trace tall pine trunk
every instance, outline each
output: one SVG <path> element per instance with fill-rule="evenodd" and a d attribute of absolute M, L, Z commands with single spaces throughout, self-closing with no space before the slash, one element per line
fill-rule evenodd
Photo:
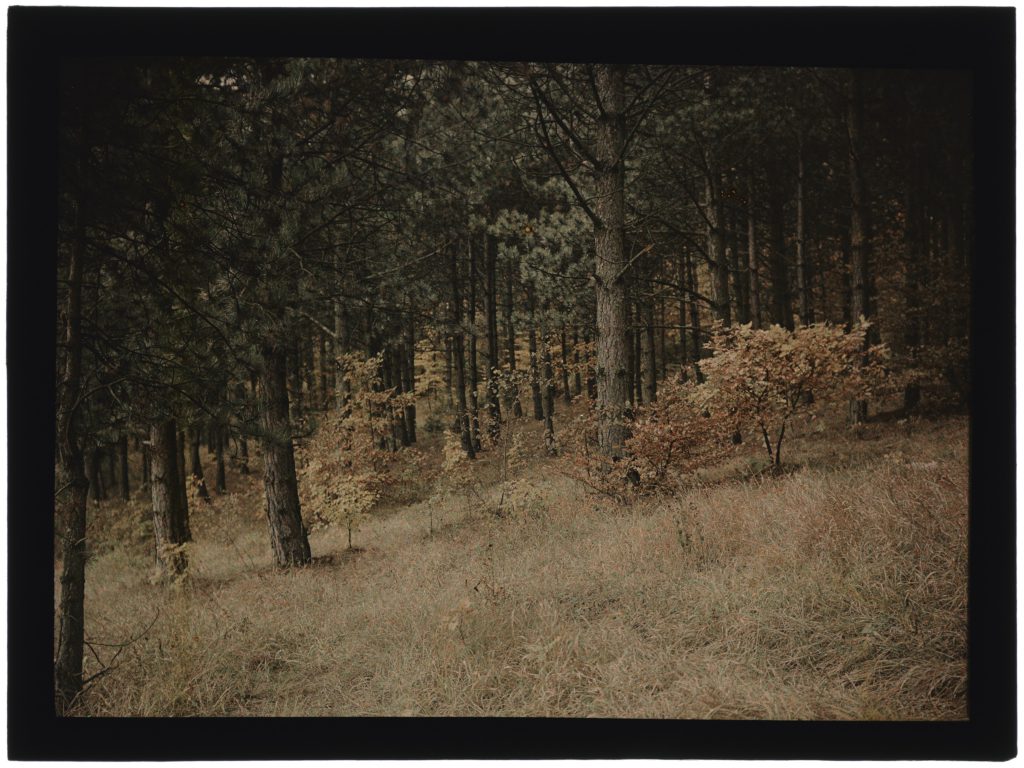
<path fill-rule="evenodd" d="M 859 318 L 871 319 L 873 313 L 871 305 L 872 281 L 869 269 L 870 259 L 870 226 L 868 217 L 862 156 L 863 91 L 862 74 L 858 71 L 853 71 L 848 82 L 847 120 L 848 146 L 848 165 L 850 192 L 851 313 L 853 323 L 858 322 Z M 867 417 L 867 403 L 864 399 L 851 402 L 851 415 L 854 422 L 864 422 Z M 865 345 L 870 343 L 870 333 L 865 338 Z"/>
<path fill-rule="evenodd" d="M 595 152 L 596 156 L 594 209 L 598 220 L 595 224 L 597 329 L 598 333 L 597 366 L 597 402 L 599 418 L 599 441 L 601 449 L 608 457 L 619 458 L 625 454 L 625 443 L 630 431 L 626 423 L 626 405 L 628 400 L 627 339 L 624 232 L 625 65 L 601 64 L 595 66 L 597 96 L 603 107 L 597 121 Z"/>
<path fill-rule="evenodd" d="M 487 354 L 488 366 L 486 374 L 489 418 L 489 433 L 492 438 L 496 438 L 500 433 L 501 414 L 496 370 L 499 366 L 499 356 L 497 314 L 497 278 L 496 273 L 497 251 L 497 239 L 492 235 L 485 235 L 485 289 L 487 320 Z"/>
<path fill-rule="evenodd" d="M 64 336 L 66 356 L 56 415 L 57 484 L 56 513 L 61 552 L 60 599 L 58 613 L 58 634 L 54 668 L 55 690 L 55 708 L 58 715 L 64 716 L 81 690 L 84 641 L 84 600 L 85 580 L 87 497 L 89 484 L 85 472 L 76 408 L 81 392 L 81 366 L 82 360 L 81 315 L 82 274 L 85 242 L 84 231 L 84 215 L 79 202 L 75 212 L 75 227 L 67 276 L 68 293 Z"/>
<path fill-rule="evenodd" d="M 177 443 L 177 425 L 172 418 L 152 427 L 150 439 L 151 447 L 151 494 L 153 514 L 153 526 L 157 558 L 167 575 L 172 576 L 184 573 L 189 561 L 182 546 L 191 539 L 188 522 L 187 501 L 180 482 L 180 472 L 177 463 L 180 456 Z"/>
<path fill-rule="evenodd" d="M 457 252 L 453 246 L 450 250 L 450 276 L 452 293 L 451 300 L 451 344 L 455 378 L 457 424 L 461 439 L 462 448 L 470 459 L 475 459 L 476 453 L 471 431 L 470 415 L 468 411 L 466 392 L 466 378 L 464 344 L 464 338 L 461 326 L 463 317 L 462 310 L 462 300 Z"/>
<path fill-rule="evenodd" d="M 754 181 L 752 173 L 748 177 L 747 237 L 747 248 L 749 279 L 749 320 L 755 330 L 761 328 L 760 287 L 760 280 L 757 255 L 756 228 L 756 218 L 754 214 Z"/>
<path fill-rule="evenodd" d="M 516 369 L 516 340 L 513 319 L 513 294 L 514 272 L 512 263 L 510 259 L 506 265 L 505 286 L 503 310 L 503 317 L 505 329 L 506 355 L 506 360 L 509 372 L 513 374 L 513 380 L 509 382 L 506 410 L 510 410 L 517 419 L 523 415 L 522 408 L 518 395 L 518 387 L 514 380 L 514 376 Z"/>
<path fill-rule="evenodd" d="M 641 371 L 643 387 L 643 401 L 648 404 L 654 403 L 657 398 L 657 366 L 654 331 L 654 318 L 653 301 L 650 297 L 643 301 L 643 324 L 641 340 L 641 356 L 642 362 Z"/>
<path fill-rule="evenodd" d="M 796 208 L 797 206 L 796 240 L 797 284 L 800 320 L 803 327 L 814 323 L 813 310 L 810 299 L 810 283 L 806 253 L 805 230 L 804 178 L 805 170 L 803 133 L 801 129 L 798 135 Z"/>
<path fill-rule="evenodd" d="M 264 367 L 261 385 L 262 401 L 262 439 L 266 509 L 272 547 L 277 565 L 283 567 L 306 564 L 312 559 L 306 531 L 302 523 L 295 468 L 294 453 L 289 415 L 287 357 L 285 349 L 281 344 L 266 343 L 262 351 Z"/>
<path fill-rule="evenodd" d="M 128 440 L 126 435 L 121 435 L 117 443 L 119 456 L 120 470 L 120 486 L 122 501 L 130 501 L 129 471 L 128 454 Z"/>
<path fill-rule="evenodd" d="M 537 420 L 543 420 L 544 416 L 540 382 L 540 375 L 538 363 L 538 356 L 537 333 L 535 317 L 535 292 L 532 282 L 527 282 L 526 287 L 529 318 L 528 339 L 529 348 L 530 378 L 533 403 L 533 417 Z"/>

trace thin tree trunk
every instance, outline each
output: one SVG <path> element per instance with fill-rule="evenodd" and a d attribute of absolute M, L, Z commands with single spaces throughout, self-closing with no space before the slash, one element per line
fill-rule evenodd
<path fill-rule="evenodd" d="M 499 357 L 497 315 L 497 239 L 492 235 L 485 235 L 485 289 L 487 320 L 487 334 L 488 366 L 486 374 L 489 417 L 489 433 L 493 440 L 500 434 L 501 413 L 496 370 L 499 366 Z"/>
<path fill-rule="evenodd" d="M 85 452 L 84 463 L 84 469 L 88 482 L 88 500 L 96 503 L 105 500 L 104 488 L 101 475 L 100 466 L 100 447 L 93 447 Z"/>
<path fill-rule="evenodd" d="M 560 337 L 561 345 L 561 368 L 562 390 L 563 398 L 566 404 L 571 404 L 572 398 L 572 394 L 570 388 L 570 384 L 568 364 L 568 338 L 564 323 L 563 323 Z"/>
<path fill-rule="evenodd" d="M 644 315 L 641 342 L 642 372 L 643 384 L 643 401 L 648 404 L 654 403 L 657 398 L 657 366 L 654 330 L 654 313 L 652 300 L 649 298 L 644 301 L 643 308 Z"/>
<path fill-rule="evenodd" d="M 597 122 L 595 150 L 597 165 L 594 176 L 595 199 L 594 206 L 598 220 L 595 224 L 597 325 L 598 331 L 597 372 L 597 391 L 600 447 L 605 454 L 616 459 L 624 455 L 629 429 L 626 423 L 627 375 L 626 311 L 624 229 L 625 65 L 601 64 L 595 66 L 597 96 L 603 107 Z"/>
<path fill-rule="evenodd" d="M 172 576 L 184 573 L 187 568 L 188 557 L 182 546 L 192 538 L 189 531 L 187 502 L 180 482 L 180 473 L 177 463 L 179 456 L 177 441 L 177 426 L 174 420 L 166 420 L 152 427 L 150 435 L 152 468 L 151 483 L 151 494 L 153 513 L 153 526 L 157 558 L 168 575 Z"/>
<path fill-rule="evenodd" d="M 404 388 L 408 394 L 414 395 L 416 382 L 415 359 L 415 340 L 414 313 L 410 310 L 408 322 L 406 326 L 406 337 L 404 349 L 405 355 L 403 368 Z M 409 403 L 404 406 L 403 414 L 405 422 L 406 431 L 410 443 L 415 443 L 417 439 L 416 434 L 416 407 L 415 400 L 411 398 Z"/>
<path fill-rule="evenodd" d="M 754 214 L 754 181 L 752 173 L 748 177 L 747 244 L 749 279 L 749 320 L 755 330 L 761 329 L 760 282 L 757 254 L 756 231 L 756 222 Z"/>
<path fill-rule="evenodd" d="M 546 451 L 550 455 L 555 455 L 557 451 L 554 435 L 553 423 L 554 401 L 554 376 L 551 351 L 547 334 L 543 334 L 543 368 L 545 382 L 543 404 L 544 438 Z"/>
<path fill-rule="evenodd" d="M 227 492 L 226 483 L 226 471 L 224 454 L 225 444 L 227 439 L 226 430 L 226 426 L 218 424 L 216 427 L 216 488 L 217 493 L 223 494 Z"/>
<path fill-rule="evenodd" d="M 454 365 L 457 415 L 457 423 L 460 431 L 462 448 L 470 459 L 475 459 L 476 453 L 471 433 L 471 427 L 466 394 L 466 378 L 464 344 L 464 339 L 461 326 L 463 317 L 457 250 L 452 246 L 449 261 L 452 293 L 451 302 L 451 327 L 452 341 L 451 345 Z"/>
<path fill-rule="evenodd" d="M 476 290 L 477 250 L 474 246 L 473 238 L 469 237 L 467 241 L 469 253 L 468 285 L 469 290 L 467 311 L 469 336 L 469 400 L 471 431 L 471 438 L 476 451 L 480 451 L 479 428 L 478 375 L 478 365 L 476 324 Z"/>
<path fill-rule="evenodd" d="M 680 381 L 684 382 L 687 378 L 686 372 L 689 359 L 686 337 L 687 309 L 687 296 L 688 278 L 685 258 L 681 250 L 677 258 L 678 279 L 680 288 L 678 302 L 680 362 Z"/>
<path fill-rule="evenodd" d="M 527 281 L 526 287 L 529 318 L 528 340 L 529 346 L 530 376 L 533 405 L 533 417 L 537 420 L 544 420 L 538 361 L 537 335 L 535 317 L 535 297 L 533 284 Z"/>
<path fill-rule="evenodd" d="M 122 500 L 126 502 L 130 500 L 129 471 L 128 454 L 128 440 L 126 435 L 121 435 L 118 441 L 118 445 L 120 465 L 120 487 Z"/>
<path fill-rule="evenodd" d="M 312 559 L 306 531 L 302 521 L 297 485 L 289 410 L 287 379 L 287 357 L 284 347 L 279 344 L 266 343 L 262 351 L 264 366 L 262 381 L 262 438 L 266 511 L 272 547 L 277 565 L 281 567 L 306 564 Z"/>
<path fill-rule="evenodd" d="M 851 73 L 848 85 L 847 121 L 848 143 L 848 160 L 850 191 L 851 312 L 853 321 L 857 322 L 859 318 L 870 319 L 873 315 L 871 305 L 872 281 L 869 269 L 870 257 L 870 226 L 867 213 L 867 202 L 861 155 L 861 135 L 863 116 L 863 96 L 862 75 L 858 70 Z M 867 419 L 867 401 L 858 399 L 851 404 L 851 415 L 856 424 Z M 865 345 L 872 340 L 865 336 Z"/>
<path fill-rule="evenodd" d="M 796 238 L 797 283 L 799 300 L 799 313 L 801 321 L 801 325 L 806 327 L 814 322 L 813 313 L 809 295 L 810 285 L 806 255 L 804 207 L 804 177 L 805 171 L 803 129 L 798 132 L 798 146 L 797 161 L 798 165 L 796 203 L 797 211 Z"/>
<path fill-rule="evenodd" d="M 575 369 L 574 374 L 574 395 L 579 396 L 582 392 L 582 373 L 580 367 L 581 360 L 578 343 L 579 339 L 578 331 L 574 326 L 572 339 L 573 349 L 573 360 Z"/>
<path fill-rule="evenodd" d="M 707 218 L 707 245 L 709 257 L 712 263 L 713 277 L 713 301 L 712 310 L 714 318 L 727 327 L 731 324 L 730 304 L 728 282 L 728 265 L 723 228 L 723 221 L 721 201 L 718 196 L 717 179 L 711 180 L 717 174 L 712 165 L 705 180 L 705 210 Z"/>
<path fill-rule="evenodd" d="M 301 340 L 296 336 L 293 340 L 287 354 L 287 363 L 290 380 L 289 402 L 291 410 L 290 415 L 291 421 L 297 422 L 302 418 L 303 406 L 302 377 L 302 365 Z"/>
<path fill-rule="evenodd" d="M 56 420 L 57 474 L 56 517 L 61 546 L 60 598 L 58 614 L 58 634 L 54 668 L 56 714 L 62 716 L 67 712 L 82 689 L 82 677 L 84 642 L 84 607 L 88 481 L 85 470 L 78 427 L 77 408 L 81 391 L 81 365 L 82 361 L 81 314 L 82 275 L 85 243 L 84 218 L 80 203 L 76 203 L 74 233 L 67 276 L 68 294 L 65 318 L 65 363 L 59 396 Z"/>
<path fill-rule="evenodd" d="M 506 403 L 506 410 L 510 410 L 517 419 L 523 415 L 522 407 L 518 395 L 518 387 L 514 380 L 514 376 L 516 369 L 516 343 L 515 330 L 513 322 L 513 291 L 514 275 L 512 263 L 510 259 L 506 266 L 506 272 L 503 314 L 505 329 L 506 351 L 506 359 L 509 371 L 513 375 L 513 380 L 508 383 L 508 397 Z"/>
<path fill-rule="evenodd" d="M 637 370 L 638 369 L 636 335 L 633 328 L 634 322 L 634 308 L 627 289 L 625 296 L 625 301 L 626 367 L 626 376 L 627 398 L 630 407 L 636 404 L 637 397 L 638 381 Z"/>
<path fill-rule="evenodd" d="M 141 448 L 142 479 L 141 483 L 143 489 L 148 490 L 151 482 L 151 460 L 148 439 L 142 443 Z"/>
<path fill-rule="evenodd" d="M 584 344 L 588 345 L 584 361 L 586 366 L 587 373 L 586 377 L 587 395 L 590 400 L 596 401 L 597 397 L 597 381 L 596 368 L 593 362 L 593 357 L 589 348 L 590 340 L 590 331 L 585 329 L 583 335 Z"/>
<path fill-rule="evenodd" d="M 772 322 L 790 330 L 794 329 L 785 246 L 785 215 L 782 191 L 776 182 L 769 198 L 769 218 L 771 234 L 770 260 L 772 289 Z"/>
<path fill-rule="evenodd" d="M 209 500 L 209 493 L 205 485 L 205 481 L 204 474 L 200 458 L 200 453 L 199 449 L 200 441 L 199 428 L 194 426 L 191 430 L 191 473 L 193 485 L 195 484 L 199 498 Z M 211 433 L 216 430 L 211 429 Z"/>

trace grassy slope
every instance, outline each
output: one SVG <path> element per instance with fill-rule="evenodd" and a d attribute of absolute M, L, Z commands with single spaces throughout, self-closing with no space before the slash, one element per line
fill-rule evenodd
<path fill-rule="evenodd" d="M 98 544 L 87 575 L 87 638 L 117 644 L 151 629 L 120 653 L 116 669 L 95 682 L 83 704 L 84 715 L 520 715 L 700 718 L 925 719 L 966 717 L 966 610 L 967 492 L 966 419 L 946 419 L 899 425 L 872 424 L 859 438 L 845 431 L 817 435 L 807 427 L 786 443 L 787 459 L 797 469 L 779 478 L 742 477 L 742 470 L 760 458 L 756 446 L 677 500 L 640 500 L 626 508 L 592 496 L 537 457 L 524 470 L 529 487 L 516 513 L 500 519 L 488 514 L 499 491 L 491 478 L 433 508 L 435 532 L 429 535 L 427 502 L 395 505 L 362 525 L 354 541 L 363 551 L 346 554 L 344 531 L 320 531 L 312 536 L 313 553 L 324 557 L 310 568 L 280 573 L 271 566 L 259 478 L 228 477 L 231 495 L 194 507 L 193 581 L 171 590 L 154 583 L 143 501 L 101 507 L 92 534 Z M 540 435 L 530 423 L 526 440 L 540 454 Z M 497 477 L 491 457 L 480 468 L 481 478 Z M 405 488 L 405 494 L 426 498 L 430 489 Z M 104 661 L 117 649 L 94 645 Z M 90 654 L 86 674 L 99 669 Z"/>

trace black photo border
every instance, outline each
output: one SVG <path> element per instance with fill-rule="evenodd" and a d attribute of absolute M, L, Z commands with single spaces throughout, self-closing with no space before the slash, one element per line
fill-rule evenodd
<path fill-rule="evenodd" d="M 8 757 L 21 760 L 117 760 L 403 758 L 682 758 L 1008 759 L 1016 754 L 1014 243 L 1015 230 L 1014 121 L 1015 8 L 919 8 L 359 9 L 254 9 L 10 7 L 8 11 L 8 238 L 7 249 L 8 479 Z M 966 69 L 974 79 L 976 263 L 972 265 L 972 341 L 969 720 L 964 722 L 772 722 L 479 718 L 295 718 L 273 726 L 258 719 L 118 719 L 56 718 L 53 712 L 52 639 L 52 531 L 57 151 L 57 72 L 62 56 L 238 55 L 573 61 Z"/>

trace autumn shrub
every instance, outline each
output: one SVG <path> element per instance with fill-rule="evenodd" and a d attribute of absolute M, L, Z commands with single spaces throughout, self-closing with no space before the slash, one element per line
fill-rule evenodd
<path fill-rule="evenodd" d="M 681 480 L 698 469 L 717 463 L 732 453 L 735 449 L 731 439 L 733 420 L 709 409 L 708 402 L 713 394 L 710 387 L 689 382 L 665 381 L 655 402 L 638 407 L 631 425 L 631 435 L 626 444 L 630 465 L 643 488 L 678 489 Z"/>
<path fill-rule="evenodd" d="M 787 425 L 794 415 L 837 401 L 866 398 L 885 381 L 886 373 L 882 365 L 888 352 L 880 344 L 866 348 L 867 324 L 863 322 L 848 332 L 826 323 L 807 326 L 792 331 L 779 326 L 756 331 L 749 325 L 714 328 L 708 346 L 715 354 L 701 364 L 708 393 L 707 406 L 719 419 L 733 422 L 738 429 L 748 425 L 759 428 L 770 462 L 776 467 L 781 466 L 781 448 Z"/>

